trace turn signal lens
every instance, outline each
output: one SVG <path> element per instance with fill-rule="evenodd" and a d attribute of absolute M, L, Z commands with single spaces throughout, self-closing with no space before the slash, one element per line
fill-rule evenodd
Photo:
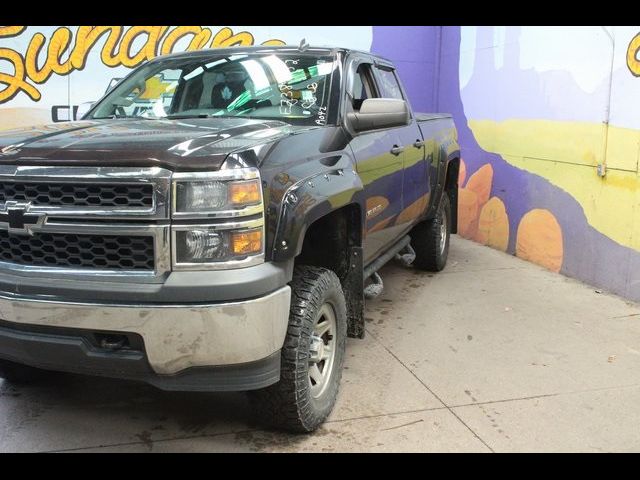
<path fill-rule="evenodd" d="M 229 203 L 236 206 L 243 205 L 257 204 L 261 201 L 260 190 L 260 184 L 258 180 L 249 180 L 251 181 L 233 182 L 228 183 L 228 199 Z"/>
<path fill-rule="evenodd" d="M 253 254 L 262 252 L 262 229 L 257 229 L 255 230 L 240 232 L 232 232 L 231 237 L 231 242 L 232 253 L 235 255 L 242 255 Z"/>

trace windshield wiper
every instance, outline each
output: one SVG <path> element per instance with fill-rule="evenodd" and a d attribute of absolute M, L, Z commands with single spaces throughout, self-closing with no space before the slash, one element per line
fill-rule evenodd
<path fill-rule="evenodd" d="M 183 115 L 179 114 L 174 114 L 176 115 L 168 115 L 164 117 L 160 117 L 166 119 L 181 119 L 200 118 L 209 118 L 214 116 L 215 115 L 207 114 L 187 114 Z"/>
<path fill-rule="evenodd" d="M 157 120 L 163 118 L 161 117 L 155 118 L 151 117 L 133 116 L 111 115 L 110 116 L 98 117 L 92 117 L 87 120 L 91 120 L 112 119 L 134 119 L 153 120 Z"/>

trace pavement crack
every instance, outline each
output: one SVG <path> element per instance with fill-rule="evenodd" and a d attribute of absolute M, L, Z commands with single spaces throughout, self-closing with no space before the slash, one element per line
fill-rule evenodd
<path fill-rule="evenodd" d="M 152 441 L 152 445 L 174 441 L 191 440 L 196 439 L 222 436 L 226 435 L 255 433 L 265 431 L 260 429 L 247 429 L 245 430 L 233 431 L 212 433 L 195 435 L 189 435 L 172 437 L 157 439 Z M 120 442 L 109 444 L 105 444 L 90 446 L 51 450 L 40 451 L 40 453 L 60 453 L 73 452 L 87 450 L 94 450 L 108 448 L 133 446 L 142 445 L 149 446 L 149 442 L 142 440 L 140 441 Z"/>
<path fill-rule="evenodd" d="M 521 397 L 484 401 L 476 401 L 469 403 L 454 405 L 450 408 L 458 408 L 472 406 L 477 406 L 500 403 L 505 403 L 509 402 L 531 400 L 545 398 L 549 398 L 568 395 L 587 393 L 611 390 L 640 387 L 640 384 L 631 384 L 627 385 L 623 385 L 607 387 L 602 387 L 587 389 L 563 392 L 544 394 L 534 395 Z"/>
<path fill-rule="evenodd" d="M 363 420 L 391 416 L 406 415 L 416 413 L 420 413 L 432 411 L 442 410 L 448 408 L 444 405 L 442 406 L 419 409 L 401 411 L 368 415 L 353 417 L 349 417 L 340 419 L 330 420 L 325 421 L 325 423 L 338 423 L 342 422 Z"/>
<path fill-rule="evenodd" d="M 445 274 L 478 273 L 489 271 L 517 270 L 526 270 L 528 267 L 497 267 L 495 268 L 474 269 L 464 270 L 449 270 L 451 271 L 444 270 L 438 273 L 438 277 Z"/>
<path fill-rule="evenodd" d="M 623 315 L 619 316 L 609 317 L 609 319 L 621 319 L 633 317 L 640 316 L 640 313 L 634 313 L 632 314 Z"/>
<path fill-rule="evenodd" d="M 413 425 L 417 423 L 423 422 L 423 419 L 420 419 L 404 424 L 391 427 L 384 429 L 380 430 L 383 431 L 385 431 L 392 430 L 405 427 L 408 426 Z"/>
<path fill-rule="evenodd" d="M 495 453 L 492 447 L 489 446 L 485 440 L 484 440 L 458 415 L 421 379 L 396 355 L 374 335 L 369 330 L 365 328 L 365 331 L 395 359 L 428 391 L 457 419 L 487 448 L 493 453 Z"/>

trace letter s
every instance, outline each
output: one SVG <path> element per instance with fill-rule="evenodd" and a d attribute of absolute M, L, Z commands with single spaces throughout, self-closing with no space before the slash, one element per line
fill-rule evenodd
<path fill-rule="evenodd" d="M 33 101 L 39 101 L 41 97 L 40 92 L 33 86 L 26 82 L 26 75 L 24 59 L 18 52 L 8 48 L 0 48 L 0 61 L 4 60 L 10 63 L 13 67 L 14 71 L 13 75 L 6 73 L 0 73 L 0 85 L 6 85 L 6 88 L 0 90 L 0 104 L 10 100 L 21 91 L 25 92 Z M 10 38 L 20 35 L 26 28 L 26 26 L 4 26 L 0 28 L 0 38 Z"/>

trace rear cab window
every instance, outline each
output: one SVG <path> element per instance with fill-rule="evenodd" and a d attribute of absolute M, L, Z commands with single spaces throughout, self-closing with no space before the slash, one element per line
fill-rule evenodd
<path fill-rule="evenodd" d="M 376 72 L 381 93 L 381 97 L 386 98 L 400 99 L 405 100 L 395 72 L 393 69 L 386 67 L 379 67 L 376 68 Z"/>

